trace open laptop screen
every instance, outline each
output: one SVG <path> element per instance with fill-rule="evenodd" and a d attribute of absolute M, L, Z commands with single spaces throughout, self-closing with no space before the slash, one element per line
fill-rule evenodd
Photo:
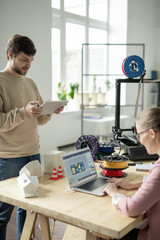
<path fill-rule="evenodd" d="M 97 176 L 96 170 L 95 168 L 93 159 L 91 153 L 89 149 L 81 149 L 83 150 L 78 150 L 74 152 L 67 154 L 62 155 L 63 161 L 64 166 L 68 180 L 71 186 L 72 186 L 79 183 L 80 182 L 85 181 L 88 177 Z"/>

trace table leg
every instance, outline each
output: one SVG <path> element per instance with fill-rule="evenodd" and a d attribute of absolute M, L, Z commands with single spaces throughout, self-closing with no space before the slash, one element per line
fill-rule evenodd
<path fill-rule="evenodd" d="M 25 222 L 22 233 L 21 238 L 21 240 L 30 240 L 33 230 L 37 216 L 37 213 L 31 211 L 27 211 L 27 214 Z"/>
<path fill-rule="evenodd" d="M 94 232 L 91 232 L 87 230 L 83 229 L 70 225 L 68 225 L 66 229 L 65 233 L 62 240 L 90 240 L 109 240 L 114 239 L 109 237 L 99 234 L 98 235 Z"/>
<path fill-rule="evenodd" d="M 39 213 L 39 218 L 41 230 L 41 239 L 44 240 L 51 240 L 50 228 L 49 223 L 49 218 L 40 214 Z"/>
<path fill-rule="evenodd" d="M 97 236 L 97 239 L 100 240 L 98 239 L 103 240 L 113 240 L 113 238 L 105 236 L 101 234 L 98 234 L 94 232 L 92 232 L 92 235 Z"/>
<path fill-rule="evenodd" d="M 84 239 L 89 240 L 98 240 L 100 239 L 96 236 L 91 234 L 90 231 L 86 230 L 86 238 Z"/>
<path fill-rule="evenodd" d="M 85 240 L 86 238 L 86 230 L 70 225 L 67 225 L 67 227 L 62 240 Z"/>

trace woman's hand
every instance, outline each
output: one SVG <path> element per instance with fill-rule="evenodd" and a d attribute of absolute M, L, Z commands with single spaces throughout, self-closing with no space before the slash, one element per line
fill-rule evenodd
<path fill-rule="evenodd" d="M 107 185 L 103 190 L 103 192 L 105 192 L 111 197 L 112 197 L 117 194 L 119 193 L 117 189 L 117 187 L 115 183 L 108 183 Z"/>
<path fill-rule="evenodd" d="M 115 185 L 117 186 L 127 190 L 134 189 L 136 189 L 140 187 L 142 183 L 142 182 L 135 183 L 131 183 L 126 180 L 123 178 L 120 179 L 116 178 L 111 178 L 113 179 L 109 179 L 108 182 L 113 183 L 117 184 Z"/>
<path fill-rule="evenodd" d="M 120 187 L 124 189 L 130 189 L 130 183 L 124 179 L 120 178 L 122 179 L 113 178 L 111 179 L 109 179 L 108 182 L 113 183 L 117 184 L 115 185 L 119 187 Z"/>

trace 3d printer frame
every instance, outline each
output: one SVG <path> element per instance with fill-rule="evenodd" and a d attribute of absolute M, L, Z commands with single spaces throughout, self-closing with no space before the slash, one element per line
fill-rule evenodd
<path fill-rule="evenodd" d="M 112 127 L 112 131 L 115 139 L 118 139 L 118 137 L 121 137 L 122 132 L 125 131 L 132 131 L 130 132 L 134 133 L 134 126 L 130 127 L 132 128 L 122 129 L 120 127 L 120 115 L 121 97 L 121 83 L 137 83 L 142 82 L 143 84 L 143 75 L 141 78 L 137 79 L 127 78 L 129 79 L 116 79 L 116 97 L 115 114 L 115 126 Z M 160 107 L 160 83 L 157 83 L 157 107 Z M 148 79 L 146 80 L 150 80 L 152 79 Z"/>
<path fill-rule="evenodd" d="M 136 139 L 134 134 L 135 132 L 135 128 L 133 125 L 131 128 L 123 129 L 120 128 L 120 99 L 121 87 L 121 83 L 138 83 L 141 81 L 143 84 L 143 75 L 141 78 L 137 79 L 130 79 L 132 78 L 124 79 L 117 79 L 116 82 L 116 97 L 115 116 L 115 125 L 116 126 L 112 127 L 113 137 L 113 139 L 111 139 L 112 144 L 126 150 L 126 154 L 130 160 L 136 161 L 143 160 L 154 160 L 158 159 L 158 155 L 157 154 L 149 155 L 146 150 L 144 146 L 139 142 Z M 160 104 L 160 83 L 157 83 L 157 89 L 158 87 L 157 96 L 157 105 L 159 108 Z M 133 136 L 122 136 L 122 132 L 124 131 L 131 131 L 133 134 Z"/>

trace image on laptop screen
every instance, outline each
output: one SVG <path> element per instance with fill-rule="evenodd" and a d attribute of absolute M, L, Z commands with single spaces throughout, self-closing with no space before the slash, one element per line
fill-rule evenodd
<path fill-rule="evenodd" d="M 80 181 L 84 180 L 89 177 L 95 176 L 97 175 L 93 160 L 92 156 L 89 149 L 83 149 L 82 151 L 78 151 L 70 154 L 66 156 L 63 156 L 63 162 L 68 180 L 71 186 L 71 187 L 78 184 Z"/>

